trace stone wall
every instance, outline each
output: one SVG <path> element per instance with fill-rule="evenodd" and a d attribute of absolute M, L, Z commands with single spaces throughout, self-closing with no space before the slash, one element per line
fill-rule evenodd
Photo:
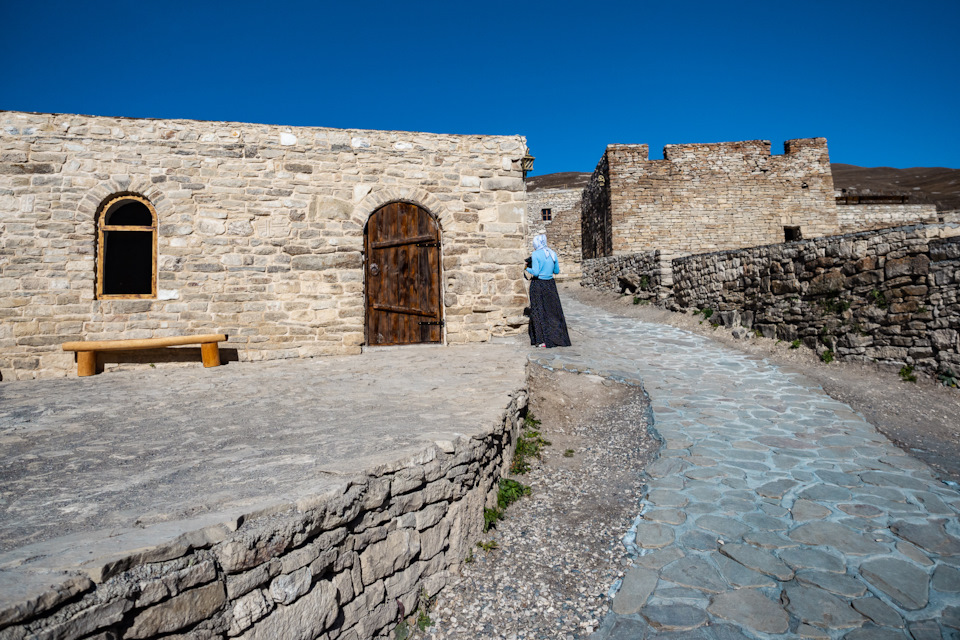
<path fill-rule="evenodd" d="M 689 254 L 782 242 L 786 227 L 798 227 L 804 239 L 837 233 L 839 229 L 826 139 L 816 138 L 786 141 L 783 155 L 771 156 L 769 141 L 750 141 L 708 144 L 666 145 L 663 160 L 648 160 L 648 145 L 608 145 L 594 178 L 605 177 L 609 194 L 601 190 L 585 191 L 583 233 L 586 258 L 647 251 L 656 249 L 677 254 Z"/>
<path fill-rule="evenodd" d="M 829 349 L 835 357 L 856 361 L 877 361 L 907 364 L 930 371 L 947 368 L 960 373 L 960 224 L 939 224 L 903 227 L 685 257 L 673 261 L 675 309 L 714 309 L 725 323 L 740 324 L 785 341 L 799 340 L 822 353 Z"/>
<path fill-rule="evenodd" d="M 7 639 L 43 638 L 101 640 L 163 637 L 196 640 L 239 638 L 246 640 L 288 639 L 359 640 L 391 633 L 397 622 L 399 601 L 408 616 L 416 610 L 419 594 L 436 595 L 482 533 L 484 508 L 496 506 L 497 479 L 508 469 L 528 398 L 520 390 L 503 413 L 502 422 L 483 435 L 435 444 L 415 457 L 336 485 L 325 493 L 268 510 L 263 515 L 185 535 L 160 548 L 146 549 L 66 577 L 48 590 L 0 610 L 0 637 Z"/>
<path fill-rule="evenodd" d="M 612 255 L 611 197 L 608 154 L 604 153 L 582 194 L 581 217 L 581 239 L 583 260 Z M 636 150 L 638 155 L 646 159 L 646 145 L 640 145 L 641 149 Z"/>
<path fill-rule="evenodd" d="M 663 291 L 669 291 L 672 280 L 670 261 L 664 262 L 660 251 L 650 251 L 640 253 L 583 260 L 581 284 L 587 287 L 605 291 L 622 292 L 624 288 L 621 279 L 626 279 L 639 286 L 636 293 L 642 298 L 659 298 Z M 664 282 L 665 274 L 668 278 L 668 282 Z"/>
<path fill-rule="evenodd" d="M 468 136 L 176 120 L 152 120 L 4 112 L 0 114 L 0 375 L 7 379 L 66 374 L 74 369 L 73 358 L 58 347 L 69 340 L 137 338 L 224 332 L 241 360 L 250 360 L 357 353 L 364 340 L 363 232 L 367 218 L 381 205 L 399 200 L 422 206 L 440 222 L 441 234 L 443 307 L 446 343 L 467 343 L 518 331 L 526 299 L 523 279 L 525 196 L 519 160 L 527 149 L 521 136 Z M 96 214 L 104 200 L 119 193 L 140 194 L 152 204 L 159 218 L 156 298 L 143 300 L 95 299 Z"/>
<path fill-rule="evenodd" d="M 915 224 L 936 223 L 940 221 L 935 205 L 915 204 L 838 204 L 837 208 L 840 232 L 847 233 Z"/>
<path fill-rule="evenodd" d="M 528 190 L 526 196 L 528 240 L 539 234 L 546 234 L 549 246 L 559 254 L 561 265 L 561 278 L 570 277 L 579 277 L 581 258 L 581 226 L 580 221 L 582 189 L 577 188 L 547 189 Z M 551 209 L 551 221 L 544 221 L 542 217 L 542 209 Z"/>

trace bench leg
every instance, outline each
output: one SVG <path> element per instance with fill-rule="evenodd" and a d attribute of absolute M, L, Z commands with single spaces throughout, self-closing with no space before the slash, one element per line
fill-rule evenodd
<path fill-rule="evenodd" d="M 220 365 L 219 347 L 219 343 L 214 342 L 212 343 L 201 343 L 201 354 L 204 367 L 215 367 Z"/>
<path fill-rule="evenodd" d="M 79 377 L 92 376 L 96 374 L 96 351 L 77 351 L 78 375 Z"/>

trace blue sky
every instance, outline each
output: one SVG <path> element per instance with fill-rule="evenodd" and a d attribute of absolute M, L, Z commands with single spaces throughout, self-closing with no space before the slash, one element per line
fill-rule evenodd
<path fill-rule="evenodd" d="M 541 2 L 377 1 L 331 2 L 77 1 L 3 0 L 0 11 L 5 27 L 1 47 L 0 109 L 138 117 L 180 118 L 353 128 L 413 130 L 450 133 L 523 134 L 537 159 L 534 174 L 592 170 L 608 143 L 648 143 L 655 158 L 665 144 L 768 138 L 778 154 L 785 138 L 827 136 L 833 161 L 868 166 L 960 166 L 960 0 L 933 1 L 675 2 Z"/>

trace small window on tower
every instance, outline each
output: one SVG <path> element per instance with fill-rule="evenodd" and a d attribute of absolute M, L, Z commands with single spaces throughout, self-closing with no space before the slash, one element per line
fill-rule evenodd
<path fill-rule="evenodd" d="M 552 220 L 552 213 L 551 209 L 547 208 L 543 209 L 542 210 L 542 220 L 544 221 L 548 221 Z"/>
<path fill-rule="evenodd" d="M 784 226 L 784 237 L 786 242 L 795 241 L 801 240 L 802 238 L 800 227 L 792 227 Z"/>

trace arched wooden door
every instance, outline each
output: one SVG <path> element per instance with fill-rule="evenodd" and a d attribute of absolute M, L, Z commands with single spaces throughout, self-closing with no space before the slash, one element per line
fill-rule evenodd
<path fill-rule="evenodd" d="M 379 208 L 369 219 L 365 232 L 366 344 L 371 345 L 395 345 L 419 343 L 442 342 L 442 333 L 440 282 L 440 230 L 438 224 L 427 211 L 415 205 L 406 203 L 392 203 Z"/>

